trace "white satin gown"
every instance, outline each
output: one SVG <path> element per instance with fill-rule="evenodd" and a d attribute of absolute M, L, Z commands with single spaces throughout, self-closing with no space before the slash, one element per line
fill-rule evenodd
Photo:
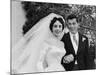
<path fill-rule="evenodd" d="M 47 72 L 60 71 L 65 71 L 64 67 L 61 65 L 61 60 L 65 53 L 65 49 L 60 47 L 57 47 L 57 46 L 46 43 L 45 46 L 44 50 L 41 51 L 43 52 L 41 52 L 39 61 L 37 65 L 38 66 L 38 70 L 41 72 Z"/>

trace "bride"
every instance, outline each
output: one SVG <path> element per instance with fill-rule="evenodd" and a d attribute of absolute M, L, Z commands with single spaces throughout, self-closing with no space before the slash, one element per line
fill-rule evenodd
<path fill-rule="evenodd" d="M 44 72 L 61 71 L 65 71 L 65 70 L 61 64 L 61 60 L 62 58 L 65 54 L 64 45 L 60 40 L 61 39 L 63 35 L 64 23 L 65 22 L 62 16 L 52 13 L 50 14 L 44 18 L 39 21 L 34 27 L 30 29 L 12 49 L 12 72 L 13 74 L 22 73 L 27 73 Z"/>

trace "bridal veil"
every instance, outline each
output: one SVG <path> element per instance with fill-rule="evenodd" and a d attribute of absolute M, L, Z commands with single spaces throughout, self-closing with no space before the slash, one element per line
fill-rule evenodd
<path fill-rule="evenodd" d="M 53 18 L 56 17 L 60 17 L 64 20 L 62 16 L 52 13 L 47 16 L 43 18 L 26 33 L 18 42 L 12 49 L 12 73 L 30 73 L 39 72 L 36 65 L 39 57 L 39 53 L 42 49 L 44 46 L 43 47 L 44 41 L 44 40 L 50 38 L 48 37 L 52 37 L 52 34 L 49 28 L 50 23 Z"/>

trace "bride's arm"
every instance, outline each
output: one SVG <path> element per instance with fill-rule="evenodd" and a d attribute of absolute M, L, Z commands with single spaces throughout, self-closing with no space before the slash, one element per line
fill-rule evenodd
<path fill-rule="evenodd" d="M 49 47 L 47 46 L 45 46 L 45 50 L 44 48 L 40 53 L 40 57 L 39 60 L 37 64 L 38 71 L 40 72 L 44 72 L 45 70 L 45 68 L 49 67 L 47 66 L 48 64 L 46 60 L 47 54 L 49 50 Z"/>
<path fill-rule="evenodd" d="M 46 57 L 46 49 L 44 50 L 41 52 L 40 51 L 40 56 L 39 60 L 37 64 L 38 71 L 43 72 L 44 72 L 44 68 L 45 69 L 43 64 Z"/>

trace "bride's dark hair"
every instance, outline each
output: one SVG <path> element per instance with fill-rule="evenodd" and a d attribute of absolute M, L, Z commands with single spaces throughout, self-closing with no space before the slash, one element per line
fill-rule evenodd
<path fill-rule="evenodd" d="M 60 18 L 54 17 L 53 20 L 52 19 L 49 27 L 52 32 L 52 30 L 53 26 L 56 21 L 59 21 L 62 25 L 62 31 L 64 28 L 64 22 L 62 18 Z"/>

